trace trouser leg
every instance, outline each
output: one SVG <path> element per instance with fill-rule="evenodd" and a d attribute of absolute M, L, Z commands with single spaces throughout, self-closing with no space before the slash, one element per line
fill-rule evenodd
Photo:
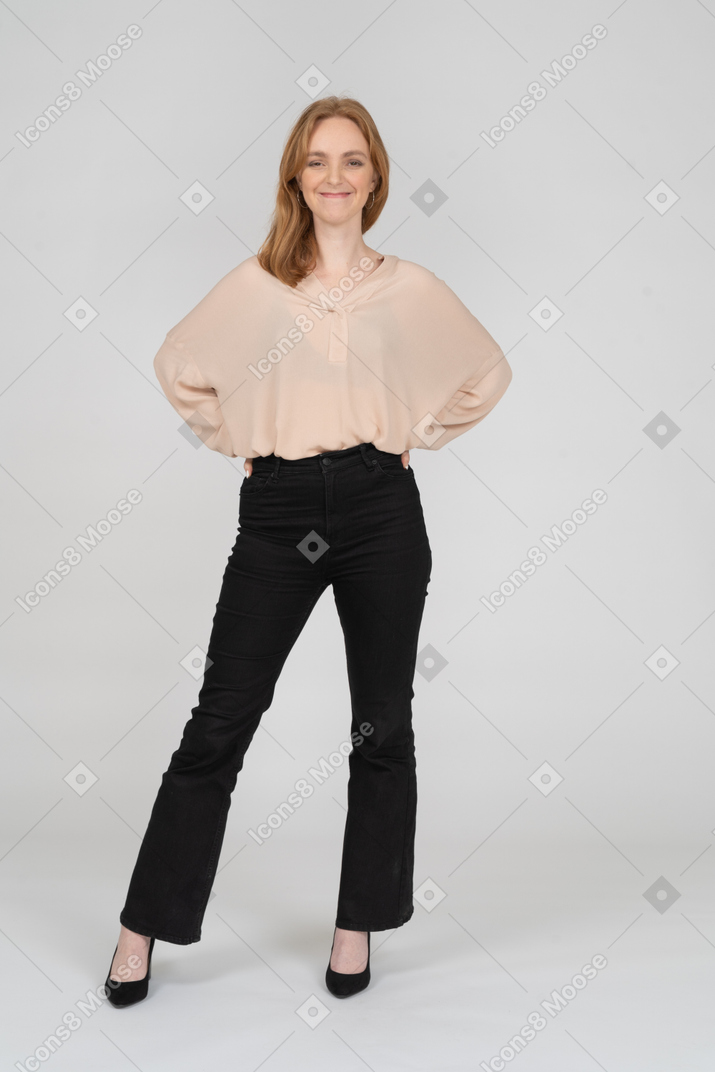
<path fill-rule="evenodd" d="M 349 754 L 348 809 L 344 837 L 336 925 L 341 928 L 372 931 L 399 927 L 411 917 L 417 794 L 415 749 L 411 706 L 419 631 L 431 566 L 431 554 L 426 537 L 416 542 L 407 534 L 404 546 L 392 537 L 386 547 L 372 546 L 367 540 L 353 571 L 333 580 L 334 595 L 345 639 L 352 708 L 351 731 L 364 737 Z M 372 729 L 362 735 L 361 726 L 367 723 Z"/>
<path fill-rule="evenodd" d="M 207 667 L 197 704 L 185 726 L 181 742 L 163 776 L 133 872 L 120 922 L 134 931 L 181 945 L 200 941 L 202 921 L 217 868 L 232 793 L 248 747 L 264 713 L 270 706 L 279 672 L 325 586 L 294 548 L 259 539 L 255 534 L 241 532 L 226 567 L 207 652 Z"/>

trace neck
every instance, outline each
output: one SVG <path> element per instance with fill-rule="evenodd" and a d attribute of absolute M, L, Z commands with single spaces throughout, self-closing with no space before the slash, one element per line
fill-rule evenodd
<path fill-rule="evenodd" d="M 352 227 L 348 230 L 344 228 L 327 228 L 322 220 L 314 221 L 317 246 L 316 265 L 316 273 L 331 276 L 341 275 L 357 264 L 362 257 L 369 256 L 377 262 L 379 256 L 365 244 L 361 233 Z"/>

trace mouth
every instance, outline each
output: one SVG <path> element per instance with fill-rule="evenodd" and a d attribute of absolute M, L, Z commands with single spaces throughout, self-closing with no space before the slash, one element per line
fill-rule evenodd
<path fill-rule="evenodd" d="M 321 192 L 321 196 L 328 198 L 346 198 L 352 195 L 348 192 L 335 193 Z"/>

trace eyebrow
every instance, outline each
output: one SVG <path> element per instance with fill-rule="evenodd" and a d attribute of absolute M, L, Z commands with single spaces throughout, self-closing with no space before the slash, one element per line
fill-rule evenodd
<path fill-rule="evenodd" d="M 363 157 L 366 155 L 360 151 L 347 151 L 342 154 L 343 157 L 350 156 L 354 156 L 358 155 Z M 325 157 L 328 155 L 321 151 L 313 151 L 306 154 L 309 156 L 314 156 Z"/>

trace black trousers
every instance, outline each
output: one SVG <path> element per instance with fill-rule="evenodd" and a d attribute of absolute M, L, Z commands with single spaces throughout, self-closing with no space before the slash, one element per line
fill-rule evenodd
<path fill-rule="evenodd" d="M 180 945 L 200 941 L 202 922 L 219 860 L 232 793 L 248 747 L 264 713 L 271 705 L 277 680 L 290 651 L 322 592 L 331 584 L 344 637 L 352 711 L 347 810 L 336 920 L 339 928 L 373 931 L 396 928 L 410 919 L 414 908 L 412 896 L 417 788 L 411 701 L 419 632 L 433 561 L 413 469 L 403 467 L 400 456 L 362 445 L 290 461 L 271 455 L 253 459 L 253 473 L 241 483 L 238 534 L 227 563 L 212 628 L 203 683 L 181 740 L 162 779 L 131 878 L 120 922 L 133 931 Z"/>

